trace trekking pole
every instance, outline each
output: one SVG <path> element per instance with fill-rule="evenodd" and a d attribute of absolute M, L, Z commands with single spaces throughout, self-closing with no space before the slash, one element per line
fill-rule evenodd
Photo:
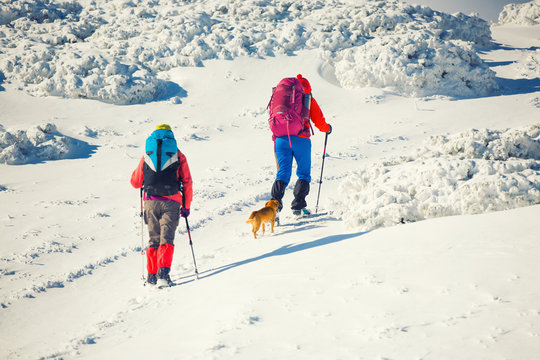
<path fill-rule="evenodd" d="M 326 151 L 328 135 L 328 131 L 325 136 L 324 148 L 322 158 L 321 174 L 320 177 L 318 193 L 317 198 L 315 213 L 317 213 L 320 193 L 322 181 L 323 171 L 324 167 L 324 163 L 326 155 Z"/>
<path fill-rule="evenodd" d="M 185 217 L 186 226 L 189 239 L 189 243 L 190 245 L 194 263 L 195 270 L 195 274 L 198 281 L 199 277 L 199 276 L 195 258 L 191 236 L 190 229 L 187 217 Z"/>
<path fill-rule="evenodd" d="M 144 265 L 144 230 L 143 209 L 143 188 L 141 188 L 140 193 L 140 205 L 141 231 L 141 253 L 142 275 L 142 280 L 145 280 L 145 275 L 144 277 L 145 272 Z M 146 282 L 143 284 L 146 285 Z"/>
<path fill-rule="evenodd" d="M 198 271 L 195 258 L 192 240 L 191 237 L 190 229 L 187 217 L 186 215 L 185 219 L 187 232 L 188 234 L 189 242 L 191 249 L 195 270 L 195 274 L 198 281 L 199 278 Z M 182 195 L 182 207 L 185 207 L 185 195 L 183 187 L 181 185 L 180 190 L 180 191 Z"/>

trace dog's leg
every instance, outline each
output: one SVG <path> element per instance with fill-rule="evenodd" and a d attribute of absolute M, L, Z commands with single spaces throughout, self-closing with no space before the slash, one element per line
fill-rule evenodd
<path fill-rule="evenodd" d="M 257 238 L 256 235 L 256 234 L 259 230 L 261 225 L 260 221 L 257 221 L 254 227 L 254 231 L 255 239 Z"/>
<path fill-rule="evenodd" d="M 257 238 L 256 233 L 257 229 L 256 228 L 255 223 L 252 223 L 252 232 L 254 236 L 255 240 Z"/>
<path fill-rule="evenodd" d="M 272 218 L 271 225 L 271 233 L 275 232 L 274 231 L 274 228 L 275 218 L 276 217 Z"/>
<path fill-rule="evenodd" d="M 263 221 L 262 226 L 262 232 L 264 235 L 265 231 L 265 224 Z"/>

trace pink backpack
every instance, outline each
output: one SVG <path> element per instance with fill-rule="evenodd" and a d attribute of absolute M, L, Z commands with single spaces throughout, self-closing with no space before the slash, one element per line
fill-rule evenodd
<path fill-rule="evenodd" d="M 309 115 L 310 94 L 304 94 L 304 88 L 300 81 L 295 77 L 282 79 L 273 90 L 272 96 L 268 105 L 269 113 L 269 125 L 273 135 L 273 140 L 278 137 L 288 136 L 290 141 L 290 135 L 299 135 L 310 127 Z"/>

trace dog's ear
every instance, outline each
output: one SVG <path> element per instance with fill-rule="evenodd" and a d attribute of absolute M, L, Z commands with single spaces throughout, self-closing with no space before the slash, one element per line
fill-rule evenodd
<path fill-rule="evenodd" d="M 272 201 L 274 200 L 269 200 L 271 201 L 267 201 L 265 204 L 265 207 L 270 207 L 272 205 Z"/>

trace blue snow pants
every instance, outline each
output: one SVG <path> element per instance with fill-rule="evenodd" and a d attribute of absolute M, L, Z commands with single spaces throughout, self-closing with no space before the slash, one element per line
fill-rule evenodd
<path fill-rule="evenodd" d="M 286 185 L 290 182 L 292 171 L 293 157 L 296 162 L 297 166 L 296 174 L 299 180 L 311 181 L 311 139 L 295 136 L 290 136 L 291 145 L 289 142 L 289 137 L 286 136 L 276 138 L 275 143 L 275 152 L 278 164 L 278 170 L 276 180 L 282 180 Z"/>

